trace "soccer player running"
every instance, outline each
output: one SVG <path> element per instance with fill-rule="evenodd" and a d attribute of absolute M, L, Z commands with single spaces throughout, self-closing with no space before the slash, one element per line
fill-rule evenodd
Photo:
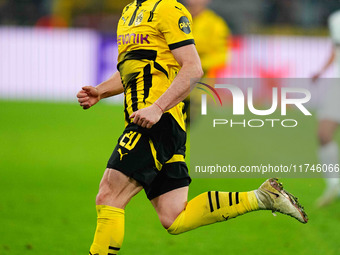
<path fill-rule="evenodd" d="M 109 160 L 101 182 L 96 200 L 97 217 L 97 226 L 90 254 L 97 255 L 117 254 L 122 245 L 124 234 L 124 209 L 132 197 L 143 189 L 154 207 L 164 228 L 171 234 L 179 234 L 201 226 L 227 220 L 251 211 L 265 209 L 279 212 L 292 216 L 304 224 L 308 221 L 307 216 L 295 197 L 284 191 L 277 179 L 270 179 L 263 183 L 259 189 L 247 192 L 224 192 L 212 191 L 206 192 L 187 202 L 188 188 L 191 181 L 184 159 L 186 135 L 181 102 L 189 93 L 191 78 L 194 84 L 203 74 L 199 57 L 195 48 L 191 27 L 191 16 L 184 6 L 174 0 L 137 0 L 124 8 L 117 30 L 118 50 L 118 71 L 111 78 L 95 87 L 86 86 L 77 95 L 80 105 L 85 109 L 92 107 L 101 99 L 124 93 L 125 97 L 124 104 L 125 122 L 126 126 Z"/>
<path fill-rule="evenodd" d="M 323 102 L 319 110 L 318 116 L 319 120 L 318 129 L 319 146 L 318 155 L 321 164 L 334 165 L 339 164 L 339 149 L 338 145 L 334 140 L 334 135 L 338 128 L 340 121 L 340 85 L 333 82 L 327 89 Z M 317 81 L 322 75 L 334 62 L 336 59 L 338 70 L 340 67 L 340 11 L 338 11 L 329 16 L 329 27 L 332 40 L 334 45 L 329 58 L 320 71 L 313 76 L 313 82 Z M 340 183 L 339 174 L 335 175 L 335 173 L 325 173 L 326 187 L 324 192 L 317 201 L 317 206 L 322 207 L 328 205 L 340 196 Z"/>

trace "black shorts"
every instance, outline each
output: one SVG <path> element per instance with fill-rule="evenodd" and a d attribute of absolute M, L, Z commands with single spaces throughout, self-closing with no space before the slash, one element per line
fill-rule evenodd
<path fill-rule="evenodd" d="M 133 123 L 129 124 L 125 129 L 116 146 L 107 164 L 107 168 L 115 169 L 134 179 L 142 185 L 145 191 L 147 196 L 150 200 L 165 193 L 178 188 L 184 187 L 189 185 L 191 181 L 186 164 L 184 160 L 185 154 L 186 132 L 184 132 L 170 113 L 164 113 L 159 122 L 150 129 L 143 128 Z"/>

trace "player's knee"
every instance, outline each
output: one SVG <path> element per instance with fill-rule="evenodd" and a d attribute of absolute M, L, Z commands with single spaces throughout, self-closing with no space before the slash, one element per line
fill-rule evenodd
<path fill-rule="evenodd" d="M 111 188 L 110 189 L 110 185 L 101 185 L 99 189 L 99 191 L 96 197 L 96 204 L 99 205 L 108 205 L 110 202 L 111 204 L 113 200 L 116 200 L 115 197 L 117 195 L 115 191 Z"/>
<path fill-rule="evenodd" d="M 162 225 L 165 229 L 169 229 L 173 224 L 177 218 L 180 213 L 180 212 L 170 212 L 163 214 L 159 214 L 159 219 Z"/>
<path fill-rule="evenodd" d="M 170 228 L 170 227 L 173 223 L 175 220 L 175 218 L 170 217 L 166 216 L 162 216 L 158 218 L 160 218 L 160 221 L 163 227 L 166 229 Z"/>
<path fill-rule="evenodd" d="M 107 204 L 107 202 L 110 198 L 111 195 L 110 194 L 107 190 L 100 189 L 96 197 L 96 204 L 99 205 Z"/>

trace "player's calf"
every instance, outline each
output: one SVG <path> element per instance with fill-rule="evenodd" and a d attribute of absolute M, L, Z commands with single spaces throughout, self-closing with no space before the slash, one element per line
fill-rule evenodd
<path fill-rule="evenodd" d="M 199 227 L 217 222 L 226 221 L 248 212 L 259 210 L 268 210 L 277 211 L 295 218 L 305 224 L 308 220 L 307 216 L 303 208 L 298 202 L 297 198 L 285 191 L 277 179 L 273 178 L 263 183 L 258 190 L 247 192 L 224 192 L 212 191 L 206 192 L 196 197 L 189 202 L 184 210 L 179 215 L 171 226 L 167 229 L 170 234 L 179 234 Z"/>

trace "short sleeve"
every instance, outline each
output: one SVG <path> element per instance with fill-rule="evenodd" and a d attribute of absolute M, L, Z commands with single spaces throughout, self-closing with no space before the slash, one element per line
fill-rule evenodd
<path fill-rule="evenodd" d="M 340 45 L 340 11 L 336 11 L 338 12 L 333 13 L 329 18 L 328 24 L 329 23 L 330 34 L 333 41 L 335 45 Z"/>
<path fill-rule="evenodd" d="M 163 5 L 159 10 L 158 15 L 159 20 L 158 25 L 159 31 L 163 34 L 170 49 L 171 50 L 184 46 L 195 43 L 192 31 L 192 19 L 191 15 L 183 5 L 174 1 L 172 1 L 168 4 Z"/>

